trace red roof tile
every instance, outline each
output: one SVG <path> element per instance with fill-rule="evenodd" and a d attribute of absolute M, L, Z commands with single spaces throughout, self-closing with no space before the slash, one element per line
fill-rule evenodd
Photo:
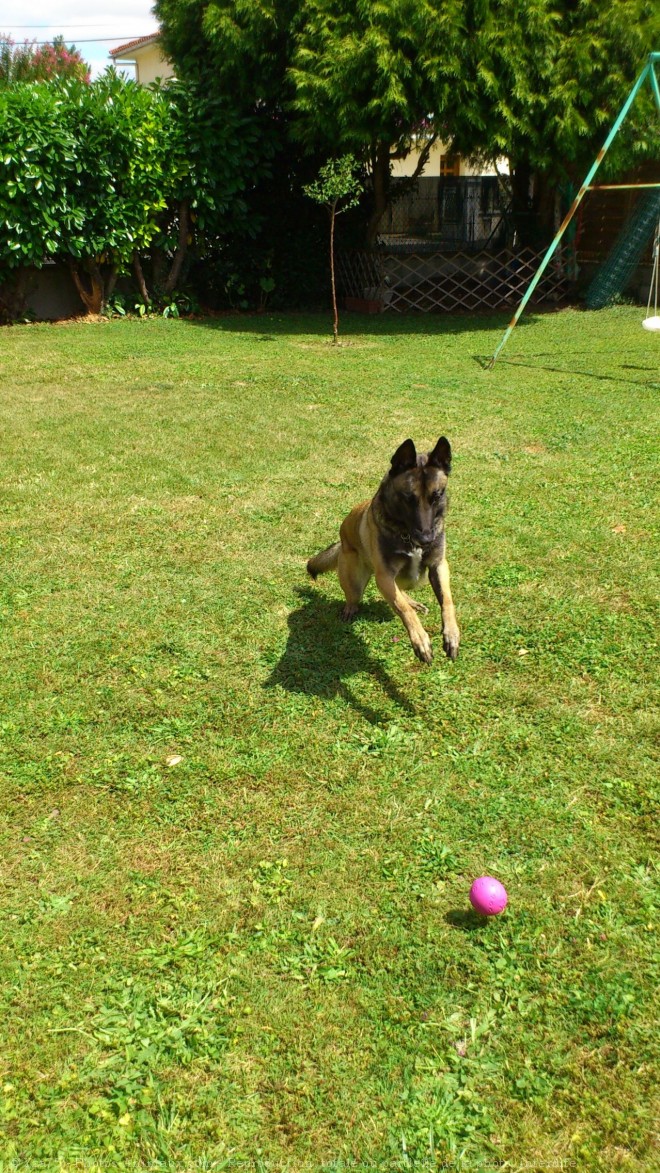
<path fill-rule="evenodd" d="M 145 46 L 159 39 L 159 32 L 154 33 L 128 42 L 114 49 L 109 49 L 109 55 L 116 56 L 131 50 Z"/>

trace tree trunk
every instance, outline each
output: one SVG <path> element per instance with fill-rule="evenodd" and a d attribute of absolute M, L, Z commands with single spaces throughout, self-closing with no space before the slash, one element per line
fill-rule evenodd
<path fill-rule="evenodd" d="M 533 205 L 537 239 L 537 243 L 549 244 L 553 238 L 555 231 L 555 212 L 556 196 L 558 192 L 558 183 L 546 175 L 536 172 L 535 177 L 535 189 Z"/>
<path fill-rule="evenodd" d="M 94 260 L 88 258 L 83 261 L 84 272 L 81 272 L 78 261 L 73 258 L 69 258 L 69 266 L 76 288 L 88 314 L 100 314 L 104 304 L 104 282 L 99 264 Z"/>
<path fill-rule="evenodd" d="M 334 245 L 335 225 L 337 201 L 336 200 L 330 208 L 330 258 L 332 297 L 333 311 L 333 343 L 338 344 L 338 314 L 336 292 L 335 265 L 335 254 Z"/>
<path fill-rule="evenodd" d="M 555 231 L 554 221 L 556 182 L 547 174 L 532 171 L 531 165 L 527 159 L 521 159 L 512 164 L 511 173 L 512 211 L 518 246 L 538 249 L 546 247 L 552 239 Z"/>
<path fill-rule="evenodd" d="M 117 265 L 113 264 L 109 275 L 105 283 L 104 302 L 104 308 L 115 289 L 119 274 L 119 270 Z"/>
<path fill-rule="evenodd" d="M 156 291 L 163 289 L 165 285 L 167 266 L 167 260 L 166 255 L 163 249 L 152 245 L 151 252 L 151 273 L 152 283 Z"/>
<path fill-rule="evenodd" d="M 179 225 L 178 242 L 170 272 L 165 283 L 166 292 L 171 293 L 175 288 L 180 277 L 188 246 L 189 226 L 189 199 L 183 199 L 179 206 Z"/>
<path fill-rule="evenodd" d="M 146 307 L 150 304 L 150 299 L 138 251 L 134 251 L 133 256 L 133 266 L 140 294 Z"/>
<path fill-rule="evenodd" d="M 518 246 L 523 247 L 535 243 L 534 220 L 532 205 L 531 190 L 532 171 L 528 160 L 524 159 L 512 163 L 511 171 L 512 213 Z"/>
<path fill-rule="evenodd" d="M 374 201 L 372 213 L 368 222 L 367 231 L 367 246 L 371 247 L 375 241 L 380 223 L 389 203 L 390 169 L 390 144 L 382 141 L 376 144 L 372 159 L 372 176 Z"/>

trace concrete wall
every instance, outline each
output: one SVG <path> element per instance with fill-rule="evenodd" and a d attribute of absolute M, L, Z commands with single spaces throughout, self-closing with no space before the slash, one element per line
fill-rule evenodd
<path fill-rule="evenodd" d="M 58 264 L 47 264 L 41 269 L 29 269 L 27 287 L 27 307 L 38 320 L 54 321 L 81 316 L 86 312 L 78 294 L 67 266 Z M 625 293 L 639 302 L 642 306 L 646 306 L 651 278 L 651 264 L 641 264 L 633 275 Z M 581 265 L 578 287 L 583 292 L 595 274 L 598 265 L 595 261 Z M 0 300 L 2 300 L 2 287 L 0 287 Z"/>
<path fill-rule="evenodd" d="M 26 284 L 26 301 L 28 311 L 40 320 L 60 320 L 78 316 L 86 312 L 75 286 L 67 265 L 49 263 L 40 269 L 28 268 Z M 0 286 L 0 299 L 3 291 Z"/>

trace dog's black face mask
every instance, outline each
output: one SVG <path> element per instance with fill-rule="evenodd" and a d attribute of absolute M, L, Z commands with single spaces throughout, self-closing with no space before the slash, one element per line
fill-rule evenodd
<path fill-rule="evenodd" d="M 446 511 L 447 503 L 446 487 L 451 465 L 451 448 L 447 438 L 441 437 L 431 453 L 417 455 L 413 441 L 408 439 L 399 447 L 392 457 L 390 470 L 381 487 L 382 505 L 389 524 L 408 535 L 415 544 L 423 547 L 432 545 L 438 534 L 438 527 Z"/>

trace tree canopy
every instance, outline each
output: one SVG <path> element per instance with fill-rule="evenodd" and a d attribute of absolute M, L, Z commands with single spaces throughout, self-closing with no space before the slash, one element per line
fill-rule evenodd
<path fill-rule="evenodd" d="M 467 30 L 468 58 L 461 102 L 452 119 L 455 148 L 462 153 L 507 158 L 511 174 L 514 215 L 522 238 L 535 240 L 552 232 L 552 208 L 560 182 L 580 183 L 592 163 L 647 56 L 660 37 L 660 10 L 653 0 L 509 0 L 470 0 Z M 631 112 L 625 134 L 620 137 L 609 161 L 613 171 L 633 164 L 637 158 L 660 151 L 660 136 L 649 127 L 649 108 L 643 95 Z M 530 206 L 529 191 L 532 174 L 536 177 L 534 205 Z"/>
<path fill-rule="evenodd" d="M 383 209 L 392 157 L 400 156 L 438 135 L 452 148 L 468 156 L 507 157 L 524 190 L 533 171 L 553 181 L 588 165 L 648 53 L 660 43 L 660 9 L 654 0 L 156 0 L 155 10 L 162 24 L 164 46 L 182 76 L 204 73 L 216 93 L 240 105 L 268 107 L 279 120 L 282 133 L 320 154 L 354 152 L 371 166 L 377 219 Z M 622 139 L 631 159 L 636 151 L 655 149 L 646 132 L 643 109 L 636 119 L 637 133 Z"/>
<path fill-rule="evenodd" d="M 468 52 L 460 106 L 454 113 L 455 141 L 469 153 L 475 151 L 515 158 L 525 156 L 535 168 L 546 171 L 559 170 L 592 158 L 629 91 L 648 54 L 660 37 L 660 10 L 653 0 L 521 0 L 473 0 L 465 5 Z"/>
<path fill-rule="evenodd" d="M 83 59 L 79 51 L 72 45 L 67 47 L 62 36 L 57 37 L 50 43 L 40 44 L 35 41 L 25 41 L 17 45 L 10 37 L 0 36 L 0 85 L 4 85 L 27 81 L 47 81 L 59 77 L 68 77 L 83 81 L 90 81 L 90 67 Z"/>

